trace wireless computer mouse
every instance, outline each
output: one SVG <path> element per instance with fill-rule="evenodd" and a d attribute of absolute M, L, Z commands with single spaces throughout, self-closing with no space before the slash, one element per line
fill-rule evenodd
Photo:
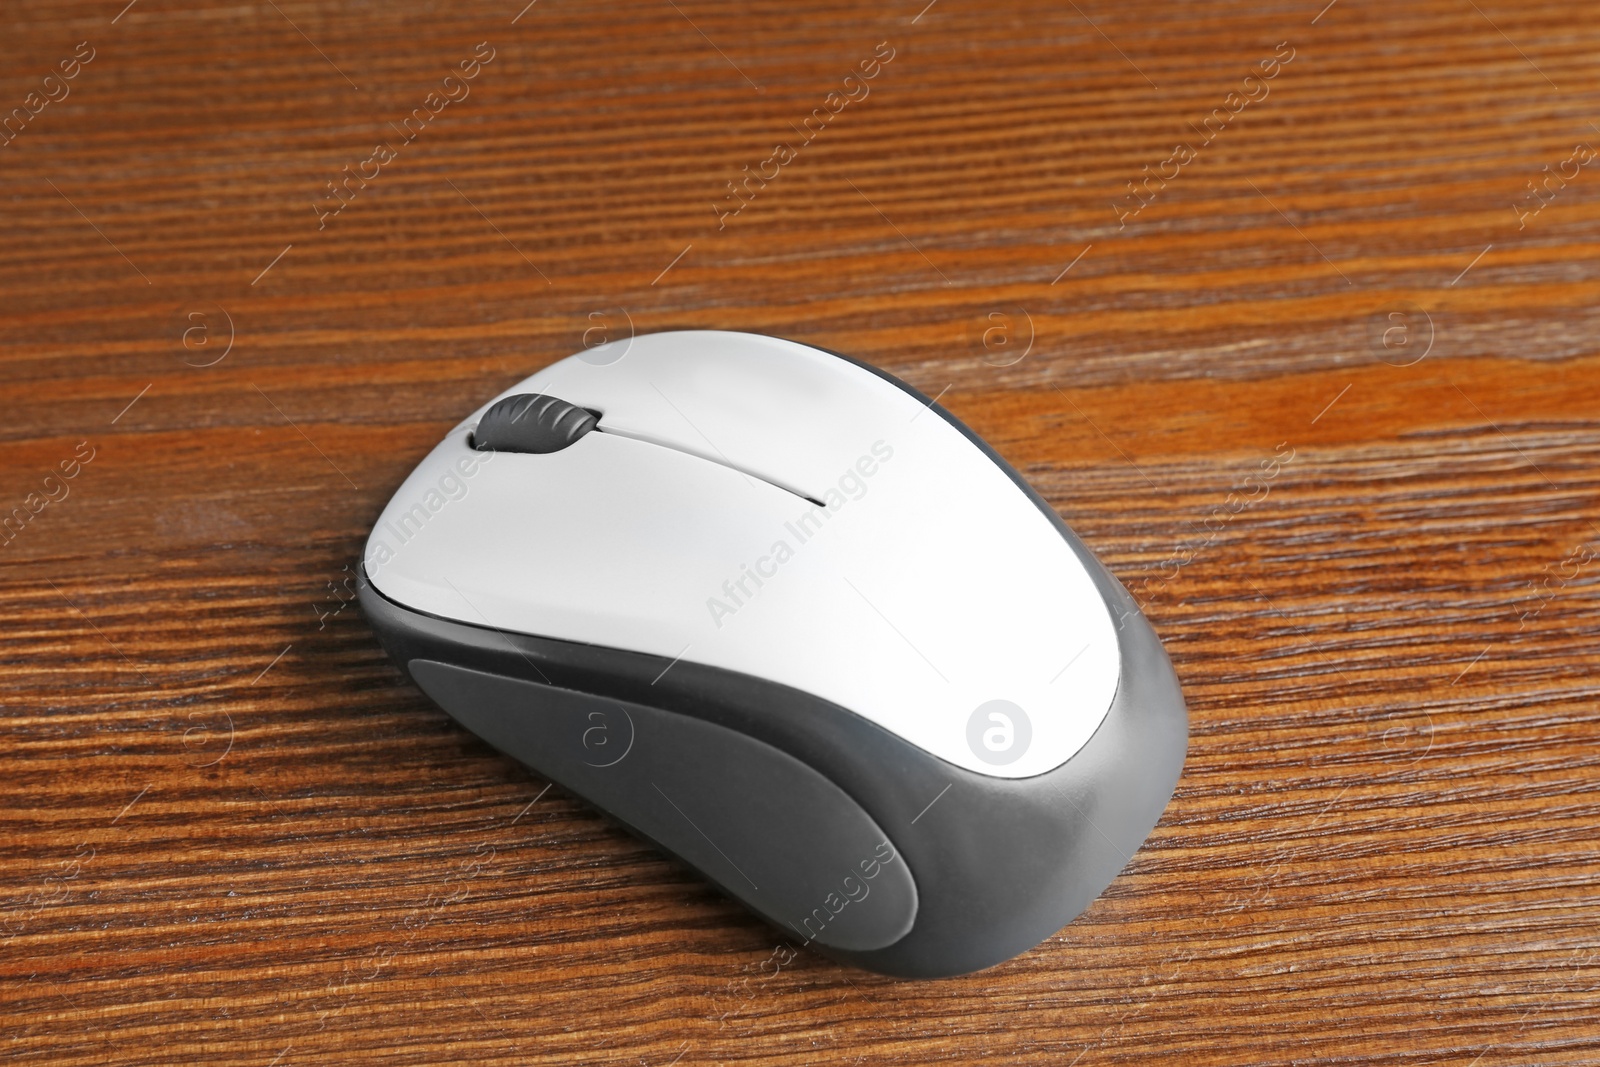
<path fill-rule="evenodd" d="M 468 729 L 684 861 L 798 942 L 867 969 L 909 978 L 980 970 L 1028 950 L 1069 922 L 1108 885 L 1156 823 L 1176 784 L 1188 745 L 1186 708 L 1166 653 L 1129 595 L 1014 469 L 940 406 L 881 370 L 801 343 L 744 333 L 684 330 L 613 342 L 557 362 L 508 390 L 458 425 L 407 478 L 376 523 L 366 547 L 360 593 L 365 612 L 390 655 L 424 692 Z"/>

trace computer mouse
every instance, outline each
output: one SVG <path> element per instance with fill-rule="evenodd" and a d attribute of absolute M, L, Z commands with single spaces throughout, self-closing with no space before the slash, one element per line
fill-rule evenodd
<path fill-rule="evenodd" d="M 885 372 L 818 347 L 750 333 L 678 330 L 619 340 L 558 361 L 511 387 L 458 424 L 404 481 L 377 521 L 365 548 L 359 591 L 364 610 L 386 651 L 423 692 L 470 731 L 686 863 L 798 944 L 886 976 L 935 978 L 983 969 L 1031 949 L 1066 925 L 1110 883 L 1155 825 L 1173 792 L 1187 749 L 1187 714 L 1178 682 L 1159 640 L 1129 594 L 1017 472 L 942 406 Z"/>

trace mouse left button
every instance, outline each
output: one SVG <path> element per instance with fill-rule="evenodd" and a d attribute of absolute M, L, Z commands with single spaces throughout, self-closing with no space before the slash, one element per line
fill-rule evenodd
<path fill-rule="evenodd" d="M 535 393 L 524 393 L 502 398 L 485 412 L 472 435 L 474 449 L 541 454 L 555 452 L 568 447 L 595 428 L 598 420 L 593 412 L 556 397 Z"/>

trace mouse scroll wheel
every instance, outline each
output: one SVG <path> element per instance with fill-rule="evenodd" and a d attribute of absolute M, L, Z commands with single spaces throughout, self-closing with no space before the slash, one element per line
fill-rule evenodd
<path fill-rule="evenodd" d="M 598 418 L 593 412 L 555 397 L 539 394 L 519 394 L 502 399 L 491 406 L 481 418 L 473 435 L 473 448 L 483 450 L 544 454 L 559 451 L 574 443 L 597 426 Z"/>

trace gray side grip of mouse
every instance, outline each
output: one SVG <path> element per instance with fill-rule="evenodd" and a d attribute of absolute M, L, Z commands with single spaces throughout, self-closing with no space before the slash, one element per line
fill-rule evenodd
<path fill-rule="evenodd" d="M 1110 883 L 1158 821 L 1181 771 L 1187 743 L 1187 718 L 1178 682 L 1156 636 L 1122 587 L 1051 511 L 1064 538 L 1083 559 L 1120 625 L 1121 682 L 1111 710 L 1095 735 L 1073 758 L 1047 774 L 1025 779 L 999 779 L 956 768 L 848 710 L 797 690 L 735 672 L 645 654 L 498 631 L 423 615 L 390 601 L 373 587 L 362 568 L 359 588 L 363 610 L 392 659 L 403 667 L 418 659 L 442 660 L 507 677 L 551 681 L 562 688 L 651 707 L 719 724 L 787 753 L 838 785 L 886 833 L 917 884 L 917 912 L 910 932 L 885 948 L 853 950 L 812 943 L 822 953 L 873 971 L 900 977 L 942 977 L 983 969 L 1027 951 L 1066 925 Z"/>
<path fill-rule="evenodd" d="M 897 862 L 890 839 L 850 797 L 816 771 L 767 744 L 719 725 L 658 709 L 425 659 L 412 659 L 409 672 L 425 693 L 477 736 L 584 798 L 650 841 L 684 859 L 736 899 L 798 937 L 841 950 L 868 951 L 892 944 L 911 929 L 917 910 L 917 888 L 904 862 Z"/>

